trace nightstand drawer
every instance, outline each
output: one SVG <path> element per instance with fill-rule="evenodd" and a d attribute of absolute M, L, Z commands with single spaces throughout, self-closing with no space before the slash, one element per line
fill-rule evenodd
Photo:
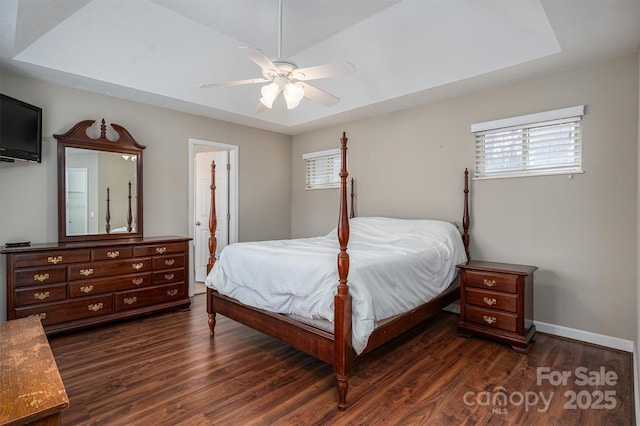
<path fill-rule="evenodd" d="M 504 293 L 486 290 L 471 288 L 466 288 L 466 303 L 478 306 L 516 313 L 517 311 L 517 305 L 518 297 L 516 294 Z"/>
<path fill-rule="evenodd" d="M 466 305 L 466 317 L 467 321 L 477 323 L 482 325 L 501 329 L 512 332 L 517 332 L 517 321 L 518 315 L 489 309 L 478 308 L 470 305 Z"/>
<path fill-rule="evenodd" d="M 513 293 L 517 293 L 517 284 L 518 276 L 516 275 L 503 274 L 473 271 L 470 270 L 465 272 L 466 280 L 466 285 L 468 286 L 497 291 L 501 291 Z"/>

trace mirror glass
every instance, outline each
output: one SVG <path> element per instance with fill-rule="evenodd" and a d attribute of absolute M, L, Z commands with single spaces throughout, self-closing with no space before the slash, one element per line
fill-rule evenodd
<path fill-rule="evenodd" d="M 66 236 L 73 236 L 103 234 L 124 234 L 137 233 L 138 191 L 138 154 L 111 152 L 89 149 L 65 147 L 65 218 Z"/>

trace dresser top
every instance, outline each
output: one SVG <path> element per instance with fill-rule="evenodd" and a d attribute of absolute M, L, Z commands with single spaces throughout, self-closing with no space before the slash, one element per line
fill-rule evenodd
<path fill-rule="evenodd" d="M 192 240 L 190 237 L 172 236 L 159 236 L 157 237 L 147 237 L 140 239 L 106 240 L 87 241 L 66 243 L 43 243 L 33 244 L 29 246 L 7 248 L 3 247 L 0 253 L 5 254 L 21 253 L 45 251 L 58 250 L 68 250 L 82 248 L 109 247 L 114 247 L 126 245 L 146 245 L 171 242 L 179 242 Z"/>

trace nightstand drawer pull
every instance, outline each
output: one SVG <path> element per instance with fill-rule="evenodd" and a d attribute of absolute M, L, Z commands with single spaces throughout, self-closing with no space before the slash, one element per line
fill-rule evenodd
<path fill-rule="evenodd" d="M 119 257 L 120 255 L 119 251 L 110 251 L 106 253 L 106 256 L 111 259 Z"/>
<path fill-rule="evenodd" d="M 128 305 L 131 305 L 137 301 L 137 297 L 131 297 L 129 298 L 124 298 L 124 303 Z"/>
<path fill-rule="evenodd" d="M 132 279 L 132 284 L 137 285 L 138 285 L 142 284 L 144 280 L 142 279 L 144 278 L 134 278 L 136 279 Z"/>
<path fill-rule="evenodd" d="M 164 254 L 167 250 L 167 248 L 165 247 L 157 247 L 156 249 L 156 253 L 160 254 Z"/>
<path fill-rule="evenodd" d="M 497 300 L 495 298 L 491 298 L 485 297 L 483 299 L 486 304 L 490 306 L 491 306 L 497 303 Z"/>
<path fill-rule="evenodd" d="M 35 274 L 33 277 L 35 281 L 43 282 L 44 281 L 50 278 L 49 274 L 47 273 L 43 274 Z"/>
<path fill-rule="evenodd" d="M 56 264 L 60 262 L 62 262 L 63 258 L 62 256 L 53 256 L 47 258 L 48 263 Z"/>
<path fill-rule="evenodd" d="M 99 310 L 103 309 L 104 305 L 101 301 L 100 303 L 92 304 L 88 305 L 88 310 L 91 311 L 96 312 Z"/>
<path fill-rule="evenodd" d="M 46 291 L 47 292 L 40 292 L 34 293 L 34 298 L 39 300 L 43 300 L 49 297 L 50 296 L 50 292 Z"/>
<path fill-rule="evenodd" d="M 174 264 L 175 263 L 175 259 L 168 259 L 164 261 L 165 265 L 170 266 Z"/>
<path fill-rule="evenodd" d="M 483 282 L 486 286 L 491 287 L 495 286 L 496 284 L 496 280 L 486 279 L 487 278 L 483 279 Z"/>
<path fill-rule="evenodd" d="M 142 263 L 134 263 L 136 264 L 132 264 L 132 268 L 136 270 L 139 270 L 143 268 L 144 264 Z"/>
<path fill-rule="evenodd" d="M 164 277 L 166 280 L 170 280 L 174 278 L 175 275 L 172 273 L 170 274 L 165 274 Z"/>
<path fill-rule="evenodd" d="M 94 272 L 95 271 L 91 268 L 87 268 L 89 269 L 81 269 L 79 272 L 81 275 L 86 277 L 92 275 Z"/>
<path fill-rule="evenodd" d="M 493 324 L 496 323 L 497 320 L 496 317 L 488 316 L 484 315 L 486 316 L 483 316 L 483 320 L 487 323 L 489 324 Z"/>
<path fill-rule="evenodd" d="M 86 286 L 82 286 L 80 287 L 80 291 L 83 293 L 87 293 L 87 294 L 94 290 L 94 286 L 93 285 L 90 285 Z"/>
<path fill-rule="evenodd" d="M 175 296 L 178 292 L 178 290 L 176 289 L 170 289 L 172 290 L 167 290 L 167 295 L 170 296 Z"/>
<path fill-rule="evenodd" d="M 45 313 L 39 313 L 38 316 L 41 321 L 45 320 L 47 318 L 47 314 Z"/>

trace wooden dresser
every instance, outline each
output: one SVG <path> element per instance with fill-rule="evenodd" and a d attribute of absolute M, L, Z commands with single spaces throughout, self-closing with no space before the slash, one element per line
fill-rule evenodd
<path fill-rule="evenodd" d="M 464 335 L 474 334 L 494 339 L 511 345 L 515 351 L 524 353 L 528 352 L 528 345 L 535 335 L 535 326 L 533 322 L 533 272 L 539 268 L 534 266 L 478 261 L 472 261 L 459 265 L 460 272 L 461 300 L 461 314 L 458 329 L 459 334 Z"/>
<path fill-rule="evenodd" d="M 7 315 L 9 320 L 35 315 L 39 316 L 48 335 L 177 307 L 188 308 L 190 304 L 188 292 L 189 238 L 181 237 L 158 237 L 133 240 L 112 240 L 66 243 L 38 244 L 29 247 L 5 248 L 0 252 L 6 255 L 7 285 Z"/>

